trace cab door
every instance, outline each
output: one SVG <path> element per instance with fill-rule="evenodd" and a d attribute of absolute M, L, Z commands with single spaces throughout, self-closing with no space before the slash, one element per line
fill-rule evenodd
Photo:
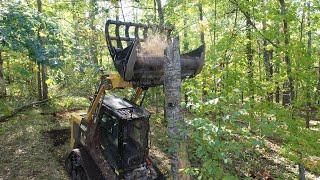
<path fill-rule="evenodd" d="M 114 168 L 118 168 L 119 160 L 120 160 L 119 149 L 119 134 L 120 127 L 119 120 L 114 116 L 104 110 L 101 115 L 100 134 L 100 145 L 102 149 L 103 154 L 106 159 Z"/>

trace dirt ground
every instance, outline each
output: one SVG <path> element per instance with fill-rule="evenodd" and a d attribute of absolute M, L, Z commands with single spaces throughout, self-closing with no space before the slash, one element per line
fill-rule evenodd
<path fill-rule="evenodd" d="M 0 140 L 1 144 L 0 149 L 0 180 L 13 179 L 57 179 L 61 180 L 69 178 L 64 168 L 64 160 L 70 149 L 69 144 L 69 137 L 70 133 L 69 126 L 69 122 L 70 114 L 76 112 L 52 113 L 46 113 L 39 109 L 32 109 L 32 110 L 24 112 L 6 122 L 0 124 Z M 161 170 L 167 173 L 169 168 L 169 161 L 167 156 L 160 150 L 152 144 L 150 153 L 151 157 L 155 158 L 155 161 L 159 166 Z"/>
<path fill-rule="evenodd" d="M 0 140 L 1 144 L 0 149 L 0 168 L 0 179 L 68 179 L 68 176 L 65 171 L 63 166 L 64 162 L 64 158 L 67 152 L 68 146 L 67 140 L 69 132 L 68 127 L 68 122 L 64 119 L 60 119 L 54 115 L 47 115 L 41 114 L 41 109 L 32 109 L 34 110 L 27 111 L 17 116 L 6 122 L 0 124 L 1 129 L 0 132 Z"/>

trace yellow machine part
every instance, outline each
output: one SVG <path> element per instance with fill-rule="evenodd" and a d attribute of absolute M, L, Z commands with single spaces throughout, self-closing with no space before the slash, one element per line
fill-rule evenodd
<path fill-rule="evenodd" d="M 73 148 L 75 143 L 75 137 L 76 133 L 75 130 L 76 128 L 77 130 L 80 125 L 82 118 L 87 114 L 83 111 L 79 112 L 75 112 L 71 114 L 69 121 L 71 130 L 70 133 L 71 131 L 70 142 L 70 147 Z"/>
<path fill-rule="evenodd" d="M 130 88 L 134 87 L 132 85 L 132 83 L 124 81 L 121 76 L 117 73 L 112 73 L 108 75 L 107 79 L 110 80 L 112 87 L 111 89 L 117 89 Z"/>
<path fill-rule="evenodd" d="M 131 88 L 133 87 L 131 83 L 129 82 L 124 81 L 121 76 L 117 73 L 111 73 L 110 75 L 109 73 L 106 79 L 109 81 L 110 84 L 103 84 L 100 88 L 92 105 L 88 111 L 86 120 L 87 120 L 88 124 L 92 122 L 92 117 L 93 113 L 96 109 L 98 104 L 105 93 L 105 90 L 120 89 L 127 88 Z"/>

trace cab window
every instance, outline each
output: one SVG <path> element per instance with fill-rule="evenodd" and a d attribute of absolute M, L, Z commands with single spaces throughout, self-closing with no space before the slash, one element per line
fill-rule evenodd
<path fill-rule="evenodd" d="M 101 118 L 101 144 L 106 147 L 108 143 L 109 144 L 113 144 L 117 149 L 118 145 L 118 137 L 119 125 L 115 117 L 109 115 L 104 113 Z"/>

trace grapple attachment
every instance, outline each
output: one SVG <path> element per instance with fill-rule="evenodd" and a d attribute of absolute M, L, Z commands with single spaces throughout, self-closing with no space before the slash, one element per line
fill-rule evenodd
<path fill-rule="evenodd" d="M 164 56 L 157 56 L 149 53 L 145 55 L 138 54 L 138 49 L 142 47 L 141 44 L 145 42 L 150 30 L 153 32 L 160 31 L 170 37 L 171 28 L 169 28 L 153 25 L 147 25 L 136 23 L 124 22 L 108 20 L 105 27 L 105 35 L 109 51 L 116 69 L 124 80 L 132 83 L 133 85 L 144 88 L 162 85 L 164 72 L 163 66 L 165 58 Z M 180 56 L 181 62 L 181 78 L 183 79 L 197 75 L 202 69 L 204 62 L 204 46 L 202 45 L 196 49 Z M 114 36 L 110 36 L 112 27 L 114 30 Z M 124 33 L 120 34 L 120 29 L 124 29 Z M 133 35 L 130 35 L 130 30 L 133 29 Z"/>

